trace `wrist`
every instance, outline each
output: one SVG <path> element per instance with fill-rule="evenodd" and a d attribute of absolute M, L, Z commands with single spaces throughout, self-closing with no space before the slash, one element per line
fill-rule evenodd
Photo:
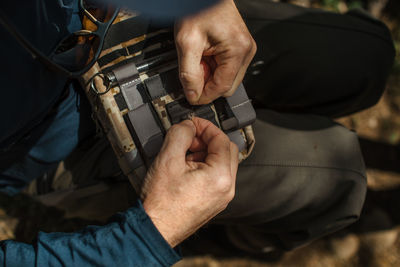
<path fill-rule="evenodd" d="M 159 206 L 153 205 L 147 201 L 143 202 L 143 207 L 149 218 L 150 218 L 154 225 L 166 241 L 172 248 L 176 246 L 192 234 L 189 230 L 188 232 L 186 225 L 182 221 L 182 216 L 178 216 L 173 210 L 169 210 Z M 158 206 L 160 208 L 155 208 Z"/>

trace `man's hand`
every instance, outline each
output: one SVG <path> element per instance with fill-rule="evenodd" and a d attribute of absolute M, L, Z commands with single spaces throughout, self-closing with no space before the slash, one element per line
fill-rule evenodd
<path fill-rule="evenodd" d="M 186 97 L 191 104 L 205 104 L 210 102 L 221 96 L 228 96 L 232 95 L 244 77 L 247 68 L 255 54 L 256 50 L 256 45 L 240 15 L 235 5 L 233 0 L 221 0 L 218 4 L 197 14 L 187 17 L 176 23 L 175 28 L 175 40 L 178 53 L 180 74 L 180 79 L 183 86 Z"/>
<path fill-rule="evenodd" d="M 167 134 L 162 148 L 145 178 L 143 189 L 143 207 L 157 228 L 169 244 L 173 247 L 180 243 L 225 208 L 233 198 L 235 190 L 235 182 L 238 165 L 238 149 L 223 132 L 210 122 L 199 118 L 194 118 L 193 121 L 187 120 L 171 127 Z M 186 155 L 189 150 L 192 154 Z"/>

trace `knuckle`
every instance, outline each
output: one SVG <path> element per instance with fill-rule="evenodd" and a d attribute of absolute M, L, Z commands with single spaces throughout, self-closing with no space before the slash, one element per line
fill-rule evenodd
<path fill-rule="evenodd" d="M 187 50 L 197 45 L 198 44 L 200 35 L 199 35 L 198 31 L 194 30 L 190 30 L 192 31 L 180 31 L 175 37 L 175 41 L 178 47 L 182 48 L 183 50 Z"/>
<path fill-rule="evenodd" d="M 243 51 L 249 53 L 253 51 L 255 42 L 254 41 L 250 34 L 248 34 L 242 33 L 237 36 L 237 40 L 238 46 L 242 52 Z"/>
<path fill-rule="evenodd" d="M 173 136 L 177 134 L 182 130 L 182 126 L 178 124 L 175 124 L 173 125 L 169 128 L 168 133 L 169 136 Z"/>
<path fill-rule="evenodd" d="M 217 190 L 225 196 L 229 196 L 230 193 L 233 185 L 233 180 L 230 175 L 222 175 L 217 181 L 215 187 L 216 185 Z"/>
<path fill-rule="evenodd" d="M 185 85 L 187 85 L 192 83 L 199 77 L 196 74 L 185 71 L 180 71 L 179 76 L 181 82 Z"/>
<path fill-rule="evenodd" d="M 232 85 L 237 74 L 237 69 L 231 68 L 224 71 L 225 75 L 223 76 L 225 77 L 215 78 L 214 82 L 216 84 L 211 87 L 207 87 L 208 91 L 214 92 L 219 96 L 221 96 L 228 92 L 232 89 Z"/>

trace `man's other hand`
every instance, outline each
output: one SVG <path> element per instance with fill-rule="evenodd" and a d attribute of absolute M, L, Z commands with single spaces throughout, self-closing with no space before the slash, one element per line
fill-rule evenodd
<path fill-rule="evenodd" d="M 192 121 L 187 120 L 173 126 L 168 130 L 162 149 L 148 172 L 144 183 L 142 196 L 144 209 L 167 242 L 173 247 L 180 243 L 212 218 L 223 210 L 234 197 L 236 176 L 238 165 L 238 149 L 221 130 L 209 121 L 194 117 Z"/>
<path fill-rule="evenodd" d="M 221 96 L 228 96 L 232 95 L 241 82 L 250 63 L 256 52 L 256 44 L 248 30 L 237 9 L 233 0 L 221 0 L 218 4 L 197 14 L 183 18 L 183 19 L 175 24 L 175 40 L 178 54 L 180 79 L 183 86 L 186 97 L 191 104 L 205 104 L 210 102 Z"/>

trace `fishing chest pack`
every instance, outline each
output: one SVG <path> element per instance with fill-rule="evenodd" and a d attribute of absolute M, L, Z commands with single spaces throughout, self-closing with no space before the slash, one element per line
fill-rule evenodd
<path fill-rule="evenodd" d="M 108 30 L 101 53 L 97 61 L 89 71 L 82 75 L 80 81 L 85 90 L 93 109 L 94 119 L 98 121 L 103 132 L 110 142 L 123 172 L 129 179 L 132 185 L 136 190 L 140 189 L 141 183 L 149 167 L 161 148 L 166 132 L 172 125 L 195 116 L 209 120 L 224 131 L 239 148 L 239 161 L 246 159 L 253 149 L 255 142 L 253 130 L 251 124 L 256 120 L 256 114 L 242 84 L 231 97 L 222 97 L 209 104 L 196 106 L 190 105 L 185 98 L 178 74 L 178 64 L 172 28 L 159 28 L 151 26 L 151 22 L 147 19 L 128 10 L 121 9 L 117 17 Z"/>

